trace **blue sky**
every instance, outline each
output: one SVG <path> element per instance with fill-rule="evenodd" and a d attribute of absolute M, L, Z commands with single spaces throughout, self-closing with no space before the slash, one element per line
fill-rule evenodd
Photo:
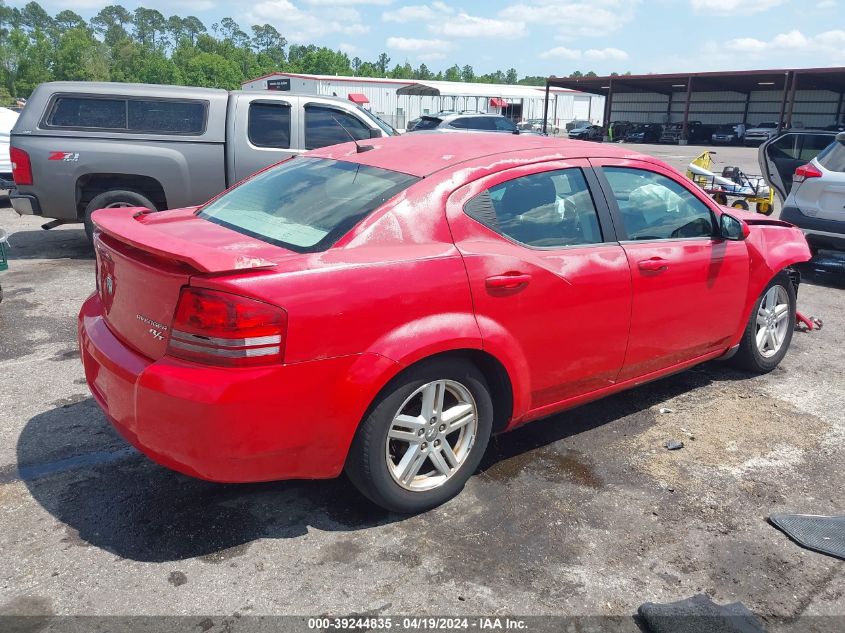
<path fill-rule="evenodd" d="M 290 42 L 322 44 L 371 61 L 383 50 L 391 57 L 391 64 L 409 62 L 416 67 L 422 61 L 435 71 L 453 64 L 471 64 L 478 74 L 515 67 L 521 75 L 567 75 L 575 69 L 603 73 L 631 71 L 635 73 L 845 65 L 845 0 L 497 0 L 460 2 L 387 0 L 149 0 L 139 3 L 167 14 L 196 15 L 208 25 L 226 16 L 232 17 L 244 28 L 253 23 L 272 23 Z M 101 0 L 75 0 L 73 8 L 88 18 L 108 3 Z M 46 0 L 42 5 L 53 13 L 69 5 L 61 0 Z M 130 9 L 139 2 L 123 2 Z M 8 2 L 22 7 L 23 0 Z"/>

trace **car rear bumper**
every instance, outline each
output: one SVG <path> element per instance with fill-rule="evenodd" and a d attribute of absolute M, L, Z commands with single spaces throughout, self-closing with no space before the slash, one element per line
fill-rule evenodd
<path fill-rule="evenodd" d="M 9 197 L 13 208 L 18 214 L 25 215 L 42 215 L 42 210 L 38 199 L 35 195 L 16 193 L 11 193 Z"/>
<path fill-rule="evenodd" d="M 104 322 L 100 298 L 95 293 L 83 304 L 78 321 L 79 347 L 89 388 L 111 423 L 125 439 L 158 464 L 191 476 L 219 482 L 250 482 L 297 478 L 331 478 L 341 473 L 350 444 L 358 424 L 375 393 L 369 382 L 394 371 L 395 363 L 375 354 L 353 355 L 287 365 L 250 368 L 224 368 L 210 367 L 166 357 L 153 362 L 122 343 Z"/>
<path fill-rule="evenodd" d="M 845 250 L 845 221 L 841 221 L 811 217 L 802 213 L 799 208 L 792 206 L 785 206 L 781 212 L 780 219 L 794 225 L 802 230 L 810 243 L 816 247 L 827 247 L 841 250 Z"/>

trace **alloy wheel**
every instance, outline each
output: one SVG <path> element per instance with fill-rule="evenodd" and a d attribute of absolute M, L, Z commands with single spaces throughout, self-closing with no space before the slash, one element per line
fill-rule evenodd
<path fill-rule="evenodd" d="M 385 456 L 389 472 L 396 483 L 406 490 L 415 491 L 431 490 L 442 485 L 457 472 L 470 454 L 478 432 L 478 410 L 474 399 L 468 388 L 455 380 L 436 380 L 420 386 L 402 404 L 391 423 L 388 433 L 385 448 Z"/>
<path fill-rule="evenodd" d="M 790 311 L 788 293 L 782 285 L 773 285 L 765 294 L 757 312 L 755 341 L 758 350 L 764 358 L 770 358 L 778 353 L 783 345 L 790 325 L 789 320 Z"/>

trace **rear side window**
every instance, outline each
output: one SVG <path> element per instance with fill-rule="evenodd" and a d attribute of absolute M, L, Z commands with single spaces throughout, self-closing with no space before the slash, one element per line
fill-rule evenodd
<path fill-rule="evenodd" d="M 845 142 L 837 141 L 830 145 L 817 156 L 817 161 L 826 169 L 830 171 L 841 172 L 845 172 Z"/>
<path fill-rule="evenodd" d="M 198 216 L 243 234 L 298 252 L 319 252 L 329 248 L 358 222 L 398 193 L 420 179 L 407 174 L 343 161 L 297 157 L 259 174 L 224 194 L 201 209 Z"/>
<path fill-rule="evenodd" d="M 497 129 L 493 117 L 463 117 L 454 120 L 449 124 L 452 128 L 491 131 Z"/>
<path fill-rule="evenodd" d="M 45 123 L 51 127 L 114 129 L 126 129 L 126 101 L 121 99 L 106 99 L 63 97 L 59 97 L 55 101 Z"/>
<path fill-rule="evenodd" d="M 801 160 L 809 161 L 816 157 L 820 152 L 829 146 L 832 138 L 830 135 L 822 134 L 804 134 L 800 157 Z"/>
<path fill-rule="evenodd" d="M 553 248 L 601 243 L 603 239 L 595 206 L 582 171 L 578 167 L 539 173 L 519 177 L 496 185 L 476 196 L 465 205 L 465 213 L 495 231 L 527 246 L 538 248 Z"/>
<path fill-rule="evenodd" d="M 198 101 L 82 97 L 59 96 L 55 99 L 44 121 L 44 125 L 49 128 L 86 129 L 111 130 L 127 133 L 180 134 L 198 135 L 203 133 L 205 126 L 207 103 Z"/>
<path fill-rule="evenodd" d="M 306 149 L 314 149 L 351 141 L 350 135 L 356 140 L 370 139 L 370 129 L 360 119 L 342 110 L 314 105 L 307 105 L 305 109 L 305 143 Z"/>
<path fill-rule="evenodd" d="M 247 129 L 249 142 L 256 147 L 286 149 L 290 147 L 291 119 L 291 109 L 289 105 L 281 103 L 252 102 L 249 107 Z"/>
<path fill-rule="evenodd" d="M 201 134 L 205 126 L 205 105 L 200 102 L 192 102 L 165 100 L 143 100 L 129 99 L 127 103 L 128 129 L 132 131 L 168 134 Z"/>

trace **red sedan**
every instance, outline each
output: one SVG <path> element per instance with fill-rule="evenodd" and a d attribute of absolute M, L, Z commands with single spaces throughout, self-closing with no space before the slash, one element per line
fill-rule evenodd
<path fill-rule="evenodd" d="M 364 495 L 392 511 L 415 512 L 437 505 L 459 492 L 480 461 L 491 434 L 713 359 L 730 357 L 747 370 L 765 373 L 779 364 L 791 342 L 799 277 L 789 266 L 811 258 L 802 232 L 781 221 L 719 207 L 702 191 L 661 161 L 615 146 L 525 136 L 419 134 L 323 148 L 264 170 L 202 207 L 155 213 L 123 208 L 96 211 L 97 291 L 83 305 L 79 319 L 79 340 L 88 386 L 111 421 L 126 439 L 158 463 L 196 477 L 223 482 L 335 477 L 345 470 Z"/>

